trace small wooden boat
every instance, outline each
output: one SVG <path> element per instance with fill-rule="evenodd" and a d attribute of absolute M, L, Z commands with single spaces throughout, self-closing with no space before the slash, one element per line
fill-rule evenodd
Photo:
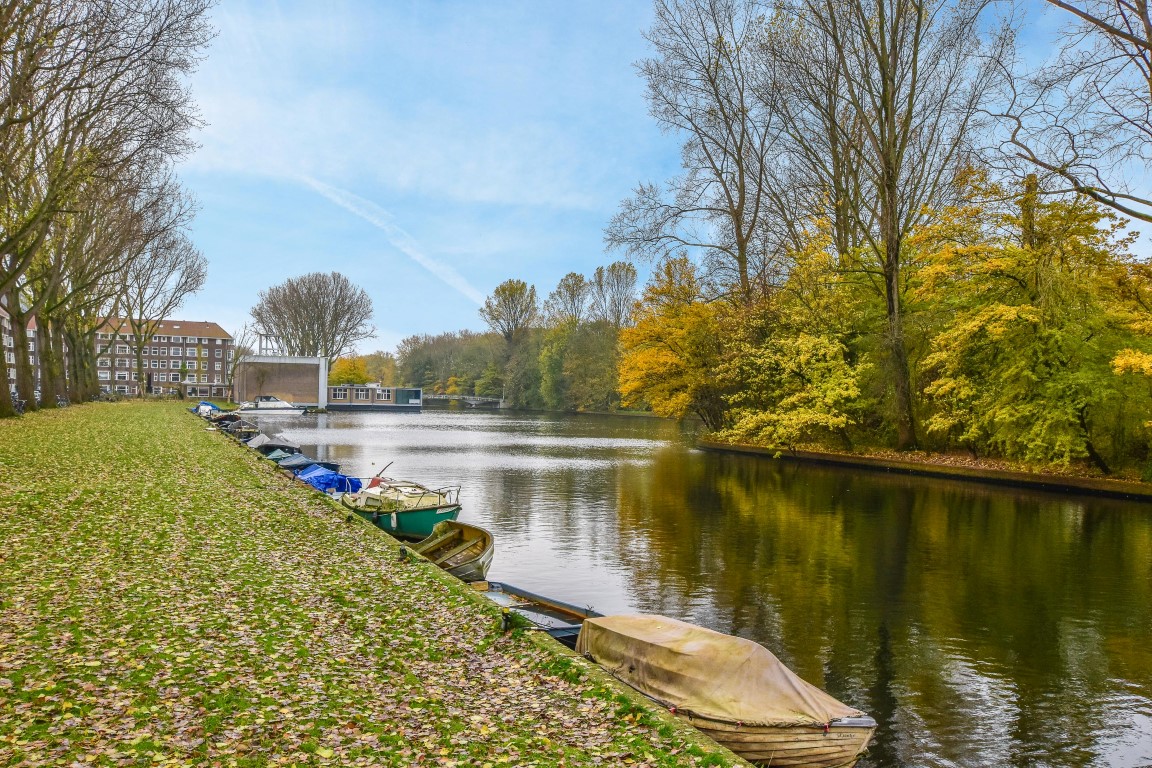
<path fill-rule="evenodd" d="M 874 719 L 844 704 L 794 674 L 767 649 L 754 642 L 658 615 L 622 615 L 585 620 L 575 650 L 596 662 L 625 683 L 673 711 L 714 740 L 749 761 L 760 765 L 840 768 L 854 765 L 864 752 L 877 726 Z"/>
<path fill-rule="evenodd" d="M 536 628 L 545 632 L 569 648 L 574 648 L 584 620 L 590 617 L 598 617 L 602 615 L 588 607 L 582 607 L 534 593 L 503 582 L 478 581 L 473 583 L 472 587 L 500 606 L 524 618 Z"/>
<path fill-rule="evenodd" d="M 425 539 L 430 536 L 436 524 L 446 520 L 456 520 L 461 509 L 458 486 L 433 489 L 412 481 L 376 477 L 369 480 L 360 492 L 342 494 L 340 498 L 342 504 L 387 532 L 400 538 L 415 539 Z"/>
<path fill-rule="evenodd" d="M 483 580 L 493 559 L 494 547 L 492 534 L 483 528 L 456 521 L 445 520 L 436 524 L 430 536 L 409 548 L 463 581 L 470 582 Z"/>

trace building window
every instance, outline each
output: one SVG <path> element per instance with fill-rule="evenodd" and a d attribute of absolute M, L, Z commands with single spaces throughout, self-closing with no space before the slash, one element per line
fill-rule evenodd
<path fill-rule="evenodd" d="M 214 378 L 213 383 L 216 384 L 220 384 L 222 383 L 222 379 L 221 375 L 217 374 L 218 375 L 214 375 Z"/>
<path fill-rule="evenodd" d="M 103 368 L 107 368 L 111 367 L 111 361 L 107 358 L 100 358 L 97 362 L 97 366 Z"/>
<path fill-rule="evenodd" d="M 370 396 L 369 392 L 367 388 L 358 388 L 360 387 L 354 389 L 354 399 L 359 400 L 369 400 Z"/>
<path fill-rule="evenodd" d="M 208 361 L 206 360 L 202 360 L 201 363 L 201 370 L 208 370 L 209 366 Z"/>
<path fill-rule="evenodd" d="M 168 348 L 166 347 L 160 347 L 159 350 L 158 354 L 161 356 L 166 356 L 168 353 Z"/>
<path fill-rule="evenodd" d="M 382 388 L 376 391 L 376 399 L 380 401 L 391 401 L 392 397 L 392 390 L 389 388 Z"/>
<path fill-rule="evenodd" d="M 125 371 L 117 371 L 114 378 L 118 381 L 128 381 L 128 373 Z"/>
<path fill-rule="evenodd" d="M 181 356 L 182 352 L 182 348 L 178 347 L 171 347 L 171 355 L 175 357 Z"/>
<path fill-rule="evenodd" d="M 220 348 L 216 348 L 218 349 L 215 349 L 215 357 L 217 358 L 221 358 L 222 356 L 222 351 Z"/>
<path fill-rule="evenodd" d="M 154 382 L 162 383 L 167 381 L 167 374 L 163 373 L 158 373 L 154 375 Z"/>
<path fill-rule="evenodd" d="M 347 388 L 340 387 L 332 389 L 332 400 L 347 400 L 348 394 Z"/>
<path fill-rule="evenodd" d="M 180 343 L 183 341 L 183 337 L 177 336 L 170 336 L 169 341 L 176 343 Z"/>
<path fill-rule="evenodd" d="M 200 337 L 200 343 L 203 344 L 207 344 L 209 343 L 209 339 L 205 337 Z"/>
<path fill-rule="evenodd" d="M 168 341 L 168 337 L 166 336 L 155 336 L 154 341 L 159 343 L 166 342 Z"/>
<path fill-rule="evenodd" d="M 144 347 L 140 349 L 141 354 L 144 355 L 149 355 L 149 349 L 148 347 Z"/>
<path fill-rule="evenodd" d="M 196 357 L 196 347 L 187 347 L 185 350 L 185 357 Z"/>
<path fill-rule="evenodd" d="M 111 379 L 111 371 L 98 371 L 98 379 L 106 381 Z"/>
<path fill-rule="evenodd" d="M 115 367 L 120 368 L 128 368 L 130 365 L 130 361 L 125 358 L 117 358 L 115 363 Z"/>
<path fill-rule="evenodd" d="M 117 344 L 116 349 L 116 354 L 125 355 L 129 352 L 127 345 L 123 344 Z"/>
<path fill-rule="evenodd" d="M 207 374 L 201 374 L 200 377 L 200 382 L 203 383 L 208 383 L 209 378 Z"/>
<path fill-rule="evenodd" d="M 159 367 L 163 369 L 168 367 L 167 365 L 168 361 L 163 359 L 159 361 Z"/>

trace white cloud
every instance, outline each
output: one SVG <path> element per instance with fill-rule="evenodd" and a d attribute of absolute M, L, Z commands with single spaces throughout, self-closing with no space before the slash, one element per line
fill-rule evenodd
<path fill-rule="evenodd" d="M 363 219 L 384 232 L 390 243 L 399 250 L 407 255 L 439 279 L 480 306 L 484 303 L 485 296 L 450 266 L 429 257 L 412 237 L 395 223 L 392 215 L 374 203 L 350 192 L 324 183 L 305 175 L 301 180 L 310 187 L 334 203 Z"/>

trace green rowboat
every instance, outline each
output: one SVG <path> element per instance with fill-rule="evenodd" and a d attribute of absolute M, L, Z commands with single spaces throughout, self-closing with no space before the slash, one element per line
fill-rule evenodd
<path fill-rule="evenodd" d="M 345 493 L 340 498 L 343 505 L 387 532 L 400 538 L 424 539 L 431 535 L 436 523 L 447 520 L 456 520 L 461 510 L 458 487 L 432 489 L 415 482 L 385 478 L 373 478 L 362 491 L 355 493 Z"/>

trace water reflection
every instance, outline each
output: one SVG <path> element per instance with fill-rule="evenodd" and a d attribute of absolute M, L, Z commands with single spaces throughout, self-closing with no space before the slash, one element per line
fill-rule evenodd
<path fill-rule="evenodd" d="M 696 451 L 676 424 L 640 419 L 429 412 L 422 414 L 333 414 L 309 417 L 262 417 L 262 425 L 294 439 L 317 457 L 340 461 L 351 474 L 372 475 L 392 461 L 388 475 L 462 486 L 466 519 L 492 529 L 498 544 L 491 576 L 608 612 L 643 610 L 665 613 L 763 642 L 802 676 L 874 715 L 881 724 L 868 766 L 1146 766 L 1152 759 L 1152 508 L 1139 505 L 831 468 Z"/>

